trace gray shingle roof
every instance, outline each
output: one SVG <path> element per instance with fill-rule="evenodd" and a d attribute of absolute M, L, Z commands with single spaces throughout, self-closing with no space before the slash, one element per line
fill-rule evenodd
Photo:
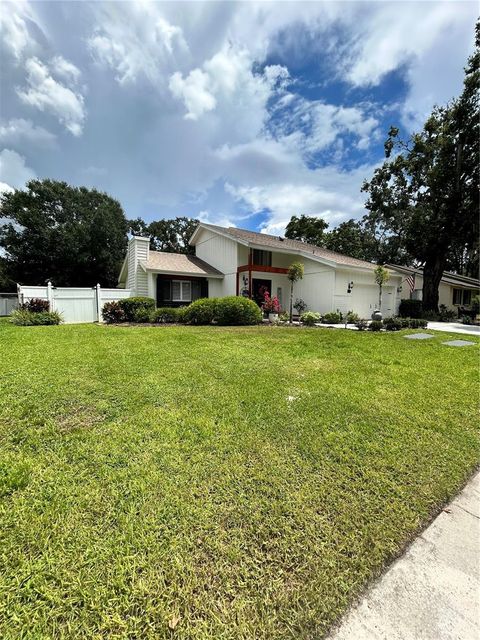
<path fill-rule="evenodd" d="M 150 251 L 148 260 L 140 263 L 144 268 L 169 273 L 178 273 L 187 274 L 200 277 L 205 276 L 223 276 L 224 274 L 196 256 L 174 253 Z"/>
<path fill-rule="evenodd" d="M 298 251 L 342 265 L 356 267 L 373 269 L 377 266 L 375 264 L 348 256 L 304 242 L 267 234 L 250 231 L 233 227 L 224 227 L 203 223 L 201 223 L 201 226 L 230 236 L 236 239 L 242 240 L 250 244 L 262 246 L 272 249 L 290 249 Z"/>

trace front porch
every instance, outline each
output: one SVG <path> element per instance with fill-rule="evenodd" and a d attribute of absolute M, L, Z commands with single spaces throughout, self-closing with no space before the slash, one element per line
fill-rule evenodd
<path fill-rule="evenodd" d="M 154 274 L 156 295 L 155 298 L 157 307 L 179 307 L 187 305 L 200 298 L 208 297 L 209 293 L 208 279 L 203 277 L 184 276 L 180 276 L 169 274 Z"/>
<path fill-rule="evenodd" d="M 254 300 L 260 307 L 264 300 L 264 292 L 267 290 L 270 296 L 278 298 L 282 310 L 285 310 L 287 303 L 287 295 L 289 283 L 287 276 L 288 268 L 267 266 L 265 265 L 252 264 L 238 267 L 236 277 L 236 295 L 247 297 Z"/>

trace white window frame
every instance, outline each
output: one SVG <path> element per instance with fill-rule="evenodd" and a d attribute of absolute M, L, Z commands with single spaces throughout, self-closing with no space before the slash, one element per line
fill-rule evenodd
<path fill-rule="evenodd" d="M 172 280 L 171 297 L 173 302 L 192 302 L 192 288 L 190 280 Z M 178 282 L 180 291 L 180 297 L 178 298 L 174 297 L 174 289 L 173 284 Z M 188 288 L 188 295 L 183 291 Z"/>

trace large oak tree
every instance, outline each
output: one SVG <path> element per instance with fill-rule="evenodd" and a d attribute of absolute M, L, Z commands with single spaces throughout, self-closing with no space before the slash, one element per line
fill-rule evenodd
<path fill-rule="evenodd" d="M 0 227 L 0 247 L 4 249 L 3 264 L 4 277 L 21 284 L 38 285 L 50 280 L 57 286 L 94 286 L 97 282 L 104 286 L 115 286 L 127 245 L 127 222 L 121 206 L 118 202 L 105 193 L 83 187 L 73 187 L 64 182 L 49 180 L 33 180 L 28 182 L 25 189 L 2 194 L 0 201 L 0 216 L 7 220 Z"/>
<path fill-rule="evenodd" d="M 392 127 L 385 145 L 387 161 L 375 171 L 371 180 L 364 183 L 363 190 L 369 194 L 366 206 L 369 211 L 368 220 L 371 226 L 397 238 L 404 250 L 423 266 L 423 305 L 425 310 L 438 310 L 438 289 L 444 270 L 460 256 L 468 256 L 472 264 L 478 263 L 479 160 L 480 146 L 480 119 L 479 100 L 480 78 L 480 28 L 477 23 L 475 52 L 469 60 L 465 72 L 464 89 L 460 97 L 444 107 L 436 107 L 420 132 L 413 135 L 406 141 L 400 140 L 398 128 Z"/>
<path fill-rule="evenodd" d="M 138 235 L 150 238 L 150 246 L 151 250 L 166 252 L 181 253 L 193 255 L 195 251 L 194 247 L 189 245 L 189 241 L 199 222 L 197 219 L 186 217 L 177 217 L 172 219 L 164 219 L 147 223 L 140 218 L 129 221 L 129 230 L 132 235 Z"/>

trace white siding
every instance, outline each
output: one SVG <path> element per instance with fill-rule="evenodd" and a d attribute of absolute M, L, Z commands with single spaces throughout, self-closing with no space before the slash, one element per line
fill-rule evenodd
<path fill-rule="evenodd" d="M 326 266 L 316 261 L 307 259 L 303 259 L 296 257 L 297 261 L 303 262 L 305 267 L 304 278 L 294 285 L 294 299 L 301 298 L 307 303 L 308 309 L 316 312 L 325 313 L 332 310 L 335 281 L 335 271 L 332 267 Z"/>
<path fill-rule="evenodd" d="M 195 252 L 198 257 L 225 274 L 225 278 L 216 285 L 212 286 L 213 278 L 209 282 L 209 293 L 210 297 L 236 295 L 236 273 L 238 264 L 238 246 L 237 242 L 212 232 L 206 229 L 202 229 L 195 246 Z M 216 291 L 215 296 L 210 291 Z"/>
<path fill-rule="evenodd" d="M 334 309 L 338 309 L 343 312 L 351 310 L 358 314 L 361 317 L 368 319 L 378 305 L 379 297 L 379 286 L 375 283 L 373 270 L 370 272 L 363 272 L 352 270 L 337 270 L 335 280 L 335 292 Z M 398 310 L 399 298 L 398 299 L 397 289 L 401 281 L 401 277 L 396 275 L 391 274 L 388 284 L 383 287 L 382 302 L 382 312 L 385 318 L 396 314 Z M 347 293 L 349 282 L 353 282 L 351 293 Z"/>
<path fill-rule="evenodd" d="M 135 295 L 141 296 L 145 296 L 149 295 L 149 287 L 147 275 L 138 262 L 148 260 L 149 250 L 149 239 L 140 237 L 132 237 L 129 242 L 128 247 L 128 271 L 126 287 L 135 291 Z"/>

